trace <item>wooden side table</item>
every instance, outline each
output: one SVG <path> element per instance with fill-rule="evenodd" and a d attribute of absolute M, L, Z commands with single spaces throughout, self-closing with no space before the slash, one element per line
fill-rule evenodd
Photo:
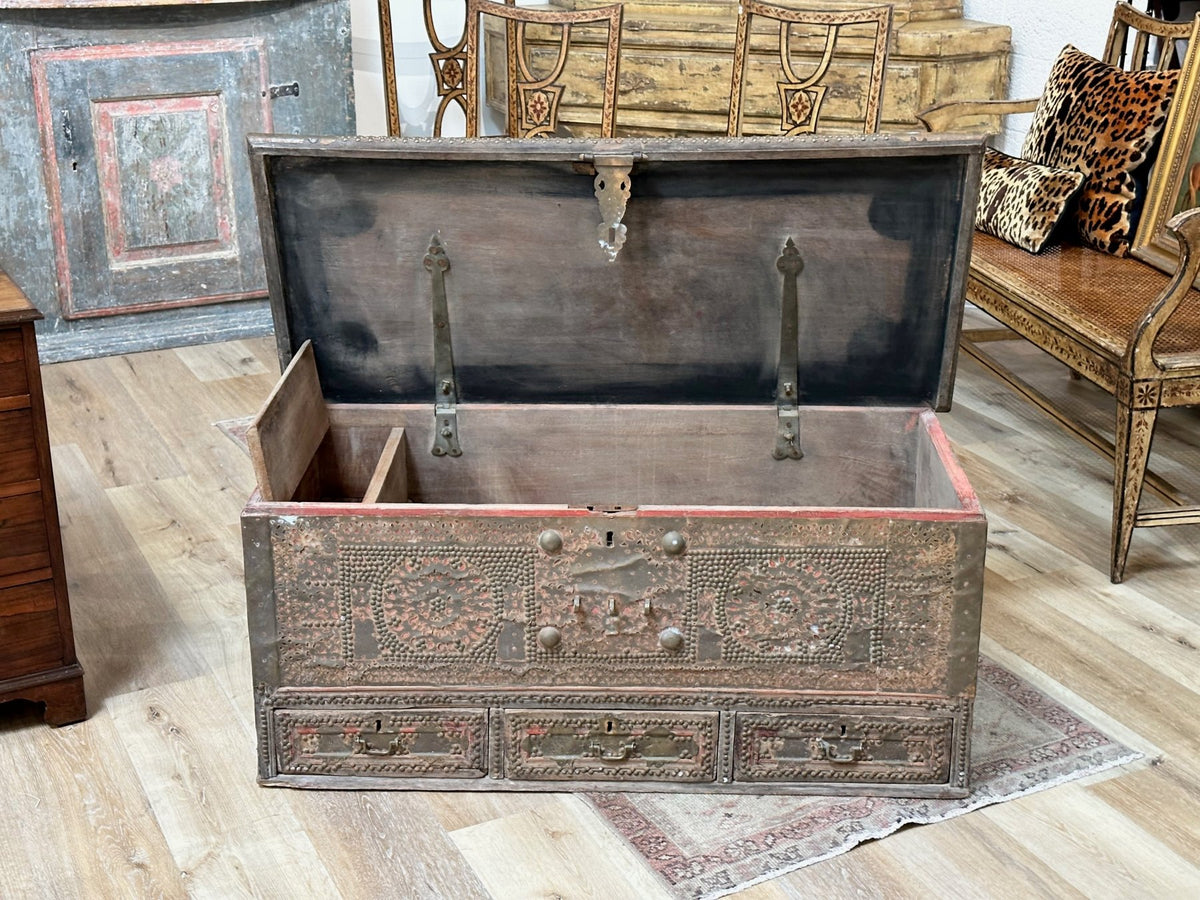
<path fill-rule="evenodd" d="M 86 718 L 82 670 L 76 659 L 69 608 L 34 323 L 42 317 L 4 272 L 0 270 L 0 702 L 22 699 L 45 703 L 44 721 L 56 727 Z"/>

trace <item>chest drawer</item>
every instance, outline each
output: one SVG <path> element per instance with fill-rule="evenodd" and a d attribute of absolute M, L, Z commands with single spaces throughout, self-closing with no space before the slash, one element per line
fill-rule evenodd
<path fill-rule="evenodd" d="M 518 780 L 712 782 L 716 777 L 716 743 L 719 717 L 717 712 L 558 711 L 554 710 L 504 710 L 505 777 Z"/>
<path fill-rule="evenodd" d="M 310 710 L 280 709 L 273 713 L 280 773 L 295 775 L 345 775 L 395 777 L 454 777 L 477 778 L 486 775 L 487 712 L 483 710 Z"/>
<path fill-rule="evenodd" d="M 46 582 L 39 585 L 17 587 L 0 590 L 0 679 L 18 676 L 32 670 L 47 669 L 62 665 L 64 653 L 58 617 L 50 584 Z"/>
<path fill-rule="evenodd" d="M 23 335 L 20 329 L 10 329 L 0 330 L 0 399 L 27 393 L 28 389 L 23 343 Z"/>
<path fill-rule="evenodd" d="M 868 715 L 825 713 L 807 714 L 738 713 L 735 718 L 734 780 L 744 782 L 809 782 L 837 784 L 940 784 L 949 782 L 954 720 L 949 717 L 922 715 Z"/>
<path fill-rule="evenodd" d="M 38 480 L 38 463 L 32 411 L 28 408 L 0 412 L 0 497 L 5 494 L 4 486 Z"/>
<path fill-rule="evenodd" d="M 45 521 L 42 496 L 39 491 L 0 499 L 0 577 L 42 568 L 50 566 L 49 544 Z"/>

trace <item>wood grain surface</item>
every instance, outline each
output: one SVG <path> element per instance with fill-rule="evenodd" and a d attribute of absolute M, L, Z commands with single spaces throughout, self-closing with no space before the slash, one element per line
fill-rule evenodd
<path fill-rule="evenodd" d="M 252 696 L 237 516 L 254 485 L 250 460 L 210 423 L 255 412 L 275 384 L 274 345 L 265 340 L 49 366 L 44 373 L 78 653 L 86 672 L 91 718 L 66 729 L 47 729 L 30 705 L 0 707 L 0 883 L 4 896 L 175 897 L 247 896 L 667 898 L 667 890 L 581 798 L 546 795 L 300 792 L 256 787 Z M 1118 776 L 1076 782 L 931 826 L 912 828 L 739 893 L 748 900 L 812 897 L 1187 897 L 1200 893 L 1200 608 L 1195 587 L 1200 571 L 1200 532 L 1193 528 L 1148 529 L 1138 537 L 1125 585 L 1110 585 L 1106 572 L 1110 466 L 965 360 L 960 365 L 954 410 L 940 418 L 987 510 L 991 527 L 984 609 L 984 647 L 990 655 L 1142 752 L 1149 760 Z M 1154 466 L 1194 498 L 1200 491 L 1200 414 L 1169 409 L 1155 445 Z M 1109 399 L 1088 384 L 1070 381 L 1059 365 L 1013 342 L 996 351 L 1101 429 L 1111 429 Z"/>

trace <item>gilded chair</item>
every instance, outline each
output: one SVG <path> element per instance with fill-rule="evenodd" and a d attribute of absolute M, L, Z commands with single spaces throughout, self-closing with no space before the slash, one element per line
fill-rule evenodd
<path fill-rule="evenodd" d="M 425 30 L 433 51 L 429 54 L 434 70 L 438 104 L 431 133 L 441 137 L 445 114 L 452 105 L 458 105 L 465 117 L 467 137 L 479 136 L 479 112 L 480 16 L 491 16 L 505 21 L 507 108 L 506 135 L 526 137 L 555 134 L 559 129 L 558 112 L 564 88 L 560 83 L 570 50 L 573 25 L 597 24 L 607 26 L 604 48 L 604 89 L 600 127 L 601 136 L 613 136 L 615 122 L 616 98 L 623 7 L 619 4 L 576 11 L 542 10 L 515 7 L 515 0 L 464 0 L 464 26 L 458 41 L 449 45 L 439 35 L 433 13 L 434 0 L 422 0 Z M 382 63 L 389 136 L 400 136 L 401 129 L 390 4 L 392 0 L 378 0 Z M 531 43 L 525 39 L 527 25 L 544 26 L 552 33 L 557 28 L 556 54 L 547 74 L 540 75 L 533 72 Z"/>
<path fill-rule="evenodd" d="M 439 101 L 432 132 L 436 136 L 441 136 L 445 112 L 455 103 L 466 113 L 466 99 L 465 82 L 467 62 L 466 44 L 467 36 L 465 23 L 457 43 L 446 44 L 439 35 L 433 12 L 434 0 L 421 0 L 426 34 L 433 49 L 429 56 L 435 72 L 436 91 Z M 391 9 L 391 0 L 377 0 L 388 134 L 392 136 L 401 136 L 401 127 Z M 511 7 L 516 0 L 503 0 Z"/>
<path fill-rule="evenodd" d="M 1134 527 L 1200 523 L 1200 507 L 1185 505 L 1178 490 L 1146 468 L 1160 408 L 1200 404 L 1200 292 L 1192 287 L 1200 271 L 1200 210 L 1192 209 L 1179 214 L 1166 225 L 1179 242 L 1180 256 L 1174 278 L 1135 259 L 1112 256 L 1084 246 L 1064 244 L 1033 255 L 986 233 L 975 232 L 966 297 L 1004 327 L 963 330 L 961 349 L 1081 439 L 1114 461 L 1110 578 L 1116 584 L 1123 580 Z M 994 341 L 1023 338 L 1064 363 L 1075 378 L 1085 378 L 1113 396 L 1116 402 L 1115 442 L 1078 422 L 986 350 Z M 1127 69 L 1167 69 L 1177 57 L 1177 43 L 1189 39 L 1193 23 L 1167 23 L 1141 13 L 1127 3 L 1116 4 L 1102 61 Z M 938 105 L 918 115 L 930 131 L 946 131 L 963 123 L 996 122 L 1001 115 L 1034 111 L 1036 100 L 959 101 Z M 1152 511 L 1138 510 L 1144 487 L 1164 499 L 1170 507 Z"/>
<path fill-rule="evenodd" d="M 551 136 L 559 131 L 559 110 L 564 91 L 561 81 L 570 51 L 573 26 L 594 24 L 606 26 L 600 135 L 605 138 L 614 136 L 623 5 L 618 4 L 590 9 L 570 10 L 522 8 L 486 0 L 467 0 L 467 17 L 464 32 L 465 68 L 463 84 L 467 137 L 479 135 L 479 110 L 480 24 L 484 15 L 500 19 L 506 23 L 507 137 Z M 547 26 L 558 31 L 557 48 L 549 72 L 535 73 L 527 33 L 528 25 Z"/>
<path fill-rule="evenodd" d="M 848 44 L 843 29 L 855 26 L 873 27 L 865 94 L 861 106 L 861 129 L 864 134 L 878 131 L 881 111 L 881 101 L 893 11 L 891 5 L 839 12 L 793 10 L 751 0 L 741 0 L 734 51 L 727 135 L 743 135 L 744 103 L 751 38 L 755 19 L 770 20 L 778 26 L 778 50 L 783 79 L 776 83 L 780 113 L 778 134 L 795 135 L 816 132 L 828 92 L 830 75 L 840 36 Z M 798 43 L 812 43 L 815 68 L 805 76 L 799 73 L 795 58 Z"/>

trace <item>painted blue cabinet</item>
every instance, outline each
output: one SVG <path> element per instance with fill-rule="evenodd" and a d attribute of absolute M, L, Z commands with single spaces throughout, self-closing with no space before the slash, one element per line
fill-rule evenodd
<path fill-rule="evenodd" d="M 349 0 L 254 0 L 197 4 L 175 0 L 104 2 L 0 0 L 0 187 L 0 263 L 46 316 L 40 340 L 44 359 L 65 359 L 263 333 L 271 327 L 264 302 L 265 281 L 245 148 L 245 135 L 258 132 L 353 134 L 354 126 Z"/>

